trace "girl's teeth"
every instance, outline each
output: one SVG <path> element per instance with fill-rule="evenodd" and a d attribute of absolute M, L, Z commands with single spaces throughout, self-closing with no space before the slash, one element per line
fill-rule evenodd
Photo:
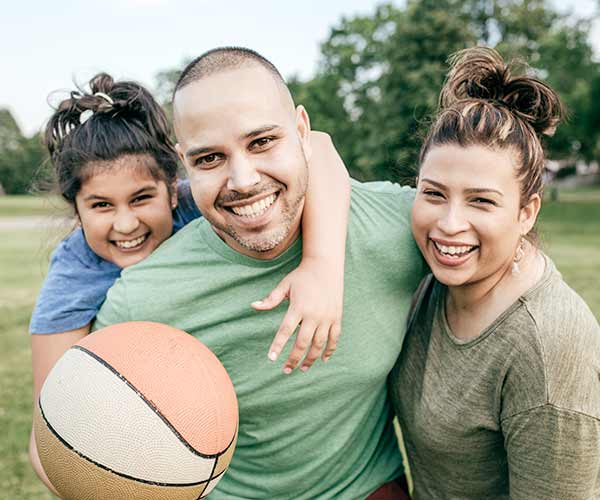
<path fill-rule="evenodd" d="M 136 239 L 127 241 L 117 241 L 115 242 L 118 247 L 127 249 L 132 248 L 138 246 L 145 241 L 145 240 L 147 236 L 143 235 Z"/>
<path fill-rule="evenodd" d="M 276 194 L 273 194 L 265 198 L 249 205 L 240 206 L 231 208 L 233 212 L 237 215 L 249 217 L 256 217 L 260 215 L 266 211 L 274 202 L 276 198 Z"/>

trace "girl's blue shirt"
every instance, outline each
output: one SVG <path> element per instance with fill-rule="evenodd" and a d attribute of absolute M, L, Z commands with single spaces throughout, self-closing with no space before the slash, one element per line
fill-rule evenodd
<path fill-rule="evenodd" d="M 106 297 L 107 292 L 121 274 L 121 268 L 95 254 L 87 243 L 82 229 L 78 228 L 60 243 L 52 254 L 48 273 L 37 300 L 30 322 L 29 331 L 33 334 L 49 334 L 69 331 L 84 327 L 94 319 Z M 173 233 L 202 215 L 192 197 L 189 181 L 183 180 L 178 182 L 178 206 L 173 212 Z"/>

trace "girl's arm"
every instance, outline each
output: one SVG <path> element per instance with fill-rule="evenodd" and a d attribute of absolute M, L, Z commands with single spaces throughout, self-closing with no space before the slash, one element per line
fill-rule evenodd
<path fill-rule="evenodd" d="M 33 412 L 37 410 L 39 395 L 44 382 L 48 374 L 54 365 L 63 354 L 73 345 L 87 335 L 90 331 L 90 326 L 89 324 L 81 328 L 68 332 L 52 334 L 31 334 L 31 341 L 33 376 Z M 49 480 L 41 464 L 37 450 L 33 426 L 32 428 L 29 445 L 29 456 L 30 462 L 34 470 L 40 479 L 54 495 L 59 496 L 57 492 Z"/>
<path fill-rule="evenodd" d="M 284 366 L 284 373 L 290 373 L 298 364 L 306 352 L 310 348 L 301 366 L 301 371 L 306 371 L 322 353 L 322 360 L 327 361 L 335 349 L 340 335 L 343 303 L 345 248 L 350 198 L 350 185 L 348 173 L 328 134 L 312 131 L 310 136 L 312 153 L 309 163 L 309 178 L 302 223 L 303 243 L 303 257 L 299 267 L 282 280 L 266 299 L 251 304 L 258 310 L 267 310 L 275 307 L 287 298 L 291 303 L 269 350 L 269 359 L 275 360 L 300 323 L 300 328 L 294 345 Z"/>

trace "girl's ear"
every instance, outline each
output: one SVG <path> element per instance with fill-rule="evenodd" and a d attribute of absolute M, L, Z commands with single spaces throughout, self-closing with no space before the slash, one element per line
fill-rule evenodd
<path fill-rule="evenodd" d="M 173 210 L 177 208 L 178 202 L 178 180 L 176 179 L 171 183 L 170 190 L 170 197 L 171 207 Z"/>
<path fill-rule="evenodd" d="M 521 228 L 521 234 L 525 235 L 529 233 L 533 227 L 536 221 L 539 211 L 541 207 L 541 199 L 540 195 L 536 193 L 532 195 L 526 205 L 520 209 L 519 217 L 519 221 Z"/>

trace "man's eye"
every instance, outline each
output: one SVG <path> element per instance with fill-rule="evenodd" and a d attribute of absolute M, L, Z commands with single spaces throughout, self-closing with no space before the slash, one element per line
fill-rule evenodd
<path fill-rule="evenodd" d="M 211 153 L 211 154 L 200 157 L 195 161 L 195 165 L 202 166 L 210 166 L 218 161 L 221 157 L 221 155 L 217 153 Z"/>
<path fill-rule="evenodd" d="M 268 137 L 262 137 L 255 140 L 250 144 L 250 149 L 262 148 L 266 146 L 271 143 L 274 139 L 274 137 L 270 136 L 266 136 Z"/>

